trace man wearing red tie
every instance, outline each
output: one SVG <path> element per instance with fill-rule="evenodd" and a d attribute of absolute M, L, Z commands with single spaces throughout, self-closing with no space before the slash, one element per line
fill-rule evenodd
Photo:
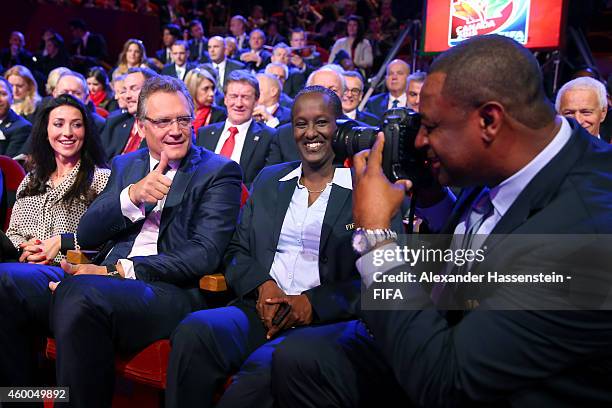
<path fill-rule="evenodd" d="M 127 90 L 126 96 L 127 110 L 126 114 L 119 111 L 115 114 L 110 115 L 100 136 L 102 142 L 107 156 L 109 160 L 118 155 L 132 152 L 137 150 L 142 147 L 146 147 L 146 142 L 144 139 L 144 135 L 140 134 L 136 125 L 134 116 L 136 113 L 140 91 L 147 79 L 157 76 L 155 72 L 147 68 L 134 67 L 129 69 L 124 83 Z"/>
<path fill-rule="evenodd" d="M 253 111 L 260 95 L 258 80 L 246 70 L 237 70 L 230 74 L 224 86 L 224 101 L 228 112 L 226 121 L 213 124 L 199 129 L 196 144 L 239 163 L 242 169 L 244 182 L 248 187 L 263 167 L 264 167 L 270 144 L 276 136 L 276 131 L 264 124 L 252 120 Z"/>

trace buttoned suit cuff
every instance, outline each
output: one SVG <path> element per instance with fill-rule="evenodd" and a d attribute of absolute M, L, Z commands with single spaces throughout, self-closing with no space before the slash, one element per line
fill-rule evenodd
<path fill-rule="evenodd" d="M 145 218 L 145 209 L 143 204 L 136 206 L 131 200 L 129 196 L 129 189 L 134 184 L 130 184 L 130 185 L 123 189 L 120 195 L 120 199 L 121 209 L 122 215 L 129 219 L 133 223 L 141 220 Z"/>

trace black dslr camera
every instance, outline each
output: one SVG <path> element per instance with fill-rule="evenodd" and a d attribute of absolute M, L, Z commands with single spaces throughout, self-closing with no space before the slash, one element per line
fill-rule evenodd
<path fill-rule="evenodd" d="M 415 148 L 415 140 L 420 127 L 420 115 L 409 108 L 394 108 L 385 112 L 382 119 L 382 126 L 379 128 L 359 126 L 354 120 L 337 120 L 338 128 L 332 143 L 335 154 L 335 163 L 340 164 L 350 157 L 361 151 L 372 147 L 379 131 L 384 133 L 385 140 L 382 167 L 384 173 L 390 181 L 394 182 L 400 179 L 408 179 L 418 186 L 429 186 L 434 180 L 427 162 L 426 152 Z"/>

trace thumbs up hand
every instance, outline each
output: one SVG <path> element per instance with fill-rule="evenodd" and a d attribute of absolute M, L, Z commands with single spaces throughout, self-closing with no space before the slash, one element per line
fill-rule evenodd
<path fill-rule="evenodd" d="M 169 160 L 165 151 L 161 151 L 160 161 L 156 168 L 139 181 L 131 186 L 128 192 L 130 200 L 137 206 L 144 204 L 149 204 L 156 205 L 158 201 L 163 199 L 168 193 L 172 182 L 166 175 L 165 177 L 166 170 L 169 166 Z"/>

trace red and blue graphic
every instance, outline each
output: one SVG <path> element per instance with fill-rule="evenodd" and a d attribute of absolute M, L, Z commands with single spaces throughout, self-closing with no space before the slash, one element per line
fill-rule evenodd
<path fill-rule="evenodd" d="M 488 34 L 497 34 L 510 37 L 525 45 L 528 37 L 528 23 L 530 0 L 458 0 L 451 1 L 450 8 L 448 46 L 453 46 L 462 41 L 474 36 Z"/>

